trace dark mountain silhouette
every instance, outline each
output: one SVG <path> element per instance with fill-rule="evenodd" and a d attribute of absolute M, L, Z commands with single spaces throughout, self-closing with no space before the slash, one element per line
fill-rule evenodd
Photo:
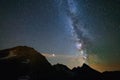
<path fill-rule="evenodd" d="M 3 76 L 0 76 L 0 78 L 2 78 L 5 80 L 9 80 L 9 79 L 13 80 L 17 80 L 17 78 L 24 78 L 22 77 L 30 78 L 32 80 L 44 79 L 44 77 L 47 75 L 44 73 L 48 73 L 49 74 L 52 68 L 50 67 L 52 67 L 50 63 L 49 63 L 45 57 L 32 48 L 24 46 L 17 46 L 19 47 L 15 47 L 10 49 L 1 50 L 0 53 L 1 57 L 0 58 L 0 74 Z M 39 76 L 40 75 L 42 76 Z M 3 79 L 1 79 L 0 79 L 1 80 Z"/>
<path fill-rule="evenodd" d="M 108 72 L 107 70 L 106 72 L 103 72 L 103 75 L 102 73 L 104 80 L 120 80 L 120 71 L 110 71 Z"/>
<path fill-rule="evenodd" d="M 73 68 L 72 71 L 73 73 L 74 71 L 76 80 L 81 80 L 79 79 L 84 80 L 101 80 L 101 76 L 102 77 L 100 72 L 97 71 L 89 67 L 89 66 L 85 64 L 84 63 L 82 67 Z"/>
<path fill-rule="evenodd" d="M 0 50 L 0 80 L 120 80 L 120 71 L 109 72 L 105 72 L 101 73 L 89 67 L 89 66 L 85 64 L 84 63 L 82 67 L 77 67 L 72 69 L 72 70 L 70 69 L 66 66 L 62 64 L 51 65 L 47 60 L 45 57 L 35 50 L 33 48 L 25 46 L 17 46 L 19 47 L 9 48 L 11 49 Z"/>
<path fill-rule="evenodd" d="M 62 64 L 55 64 L 57 65 L 53 65 L 53 67 L 57 74 L 56 75 L 56 80 L 71 80 L 69 79 L 74 80 L 73 77 L 73 72 L 66 66 Z"/>

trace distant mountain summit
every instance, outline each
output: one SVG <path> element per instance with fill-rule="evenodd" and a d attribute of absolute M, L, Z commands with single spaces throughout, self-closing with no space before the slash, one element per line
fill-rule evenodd
<path fill-rule="evenodd" d="M 100 72 L 97 71 L 88 66 L 89 65 L 83 64 L 83 66 L 81 67 L 73 68 L 72 71 L 74 72 L 77 79 L 78 80 L 79 80 L 79 78 L 82 80 L 99 80 L 100 79 L 101 80 L 101 76 L 102 77 Z"/>
<path fill-rule="evenodd" d="M 0 50 L 0 59 L 1 61 L 10 60 L 16 60 L 14 59 L 21 61 L 21 63 L 30 64 L 34 64 L 32 65 L 38 64 L 42 66 L 42 65 L 51 66 L 51 65 L 43 55 L 42 55 L 34 49 L 30 47 L 24 46 L 18 46 L 13 48 L 2 50 Z"/>
<path fill-rule="evenodd" d="M 76 67 L 71 70 L 65 65 L 61 64 L 51 65 L 47 60 L 42 54 L 38 52 L 34 49 L 30 47 L 24 46 L 17 46 L 17 47 L 1 50 L 0 51 L 0 80 L 120 80 L 120 71 L 108 72 L 101 73 L 93 69 L 84 63 L 82 67 Z"/>
<path fill-rule="evenodd" d="M 10 79 L 13 80 L 17 78 L 22 78 L 20 77 L 24 78 L 23 77 L 25 78 L 26 75 L 28 79 L 29 78 L 33 79 L 37 78 L 39 79 L 43 78 L 43 76 L 47 75 L 44 73 L 49 73 L 51 69 L 52 66 L 51 65 L 47 60 L 45 57 L 35 50 L 33 48 L 25 46 L 18 46 L 13 48 L 2 50 L 0 50 L 0 74 L 2 74 L 2 76 L 0 77 L 4 78 L 2 77 L 6 78 L 4 80 Z"/>
<path fill-rule="evenodd" d="M 63 71 L 71 71 L 66 65 L 60 64 L 59 63 L 55 65 L 52 66 L 57 70 L 60 71 L 60 70 Z"/>
<path fill-rule="evenodd" d="M 18 46 L 13 48 L 2 50 L 0 50 L 0 59 L 9 59 L 14 57 L 18 58 L 21 57 L 28 58 L 34 61 L 35 59 L 33 58 L 40 58 L 42 60 L 46 60 L 47 61 L 45 58 L 45 57 L 35 50 L 33 48 L 25 46 Z"/>

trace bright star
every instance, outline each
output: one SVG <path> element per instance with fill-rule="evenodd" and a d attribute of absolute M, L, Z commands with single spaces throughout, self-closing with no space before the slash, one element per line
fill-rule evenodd
<path fill-rule="evenodd" d="M 55 57 L 55 54 L 52 54 L 53 57 Z"/>

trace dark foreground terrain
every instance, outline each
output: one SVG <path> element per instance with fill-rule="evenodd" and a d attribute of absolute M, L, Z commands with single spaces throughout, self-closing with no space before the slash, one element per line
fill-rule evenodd
<path fill-rule="evenodd" d="M 11 49 L 0 50 L 0 80 L 120 80 L 120 71 L 106 72 L 101 73 L 91 68 L 87 65 L 85 64 L 81 67 L 72 68 L 74 69 L 70 70 L 67 66 L 60 64 L 52 65 L 48 62 L 46 58 L 38 52 L 32 48 L 24 46 L 17 46 L 19 47 L 9 48 Z"/>

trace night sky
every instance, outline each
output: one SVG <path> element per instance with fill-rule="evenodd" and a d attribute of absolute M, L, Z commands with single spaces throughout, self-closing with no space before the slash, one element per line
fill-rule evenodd
<path fill-rule="evenodd" d="M 57 63 L 61 63 L 65 64 L 69 67 L 71 68 L 75 66 L 80 66 L 84 63 L 85 63 L 96 69 L 100 71 L 113 70 L 120 70 L 120 0 L 108 0 L 110 1 L 104 0 L 0 0 L 0 49 L 3 49 L 17 46 L 22 45 L 29 46 L 34 48 L 41 53 L 46 56 L 49 61 L 53 64 Z"/>

